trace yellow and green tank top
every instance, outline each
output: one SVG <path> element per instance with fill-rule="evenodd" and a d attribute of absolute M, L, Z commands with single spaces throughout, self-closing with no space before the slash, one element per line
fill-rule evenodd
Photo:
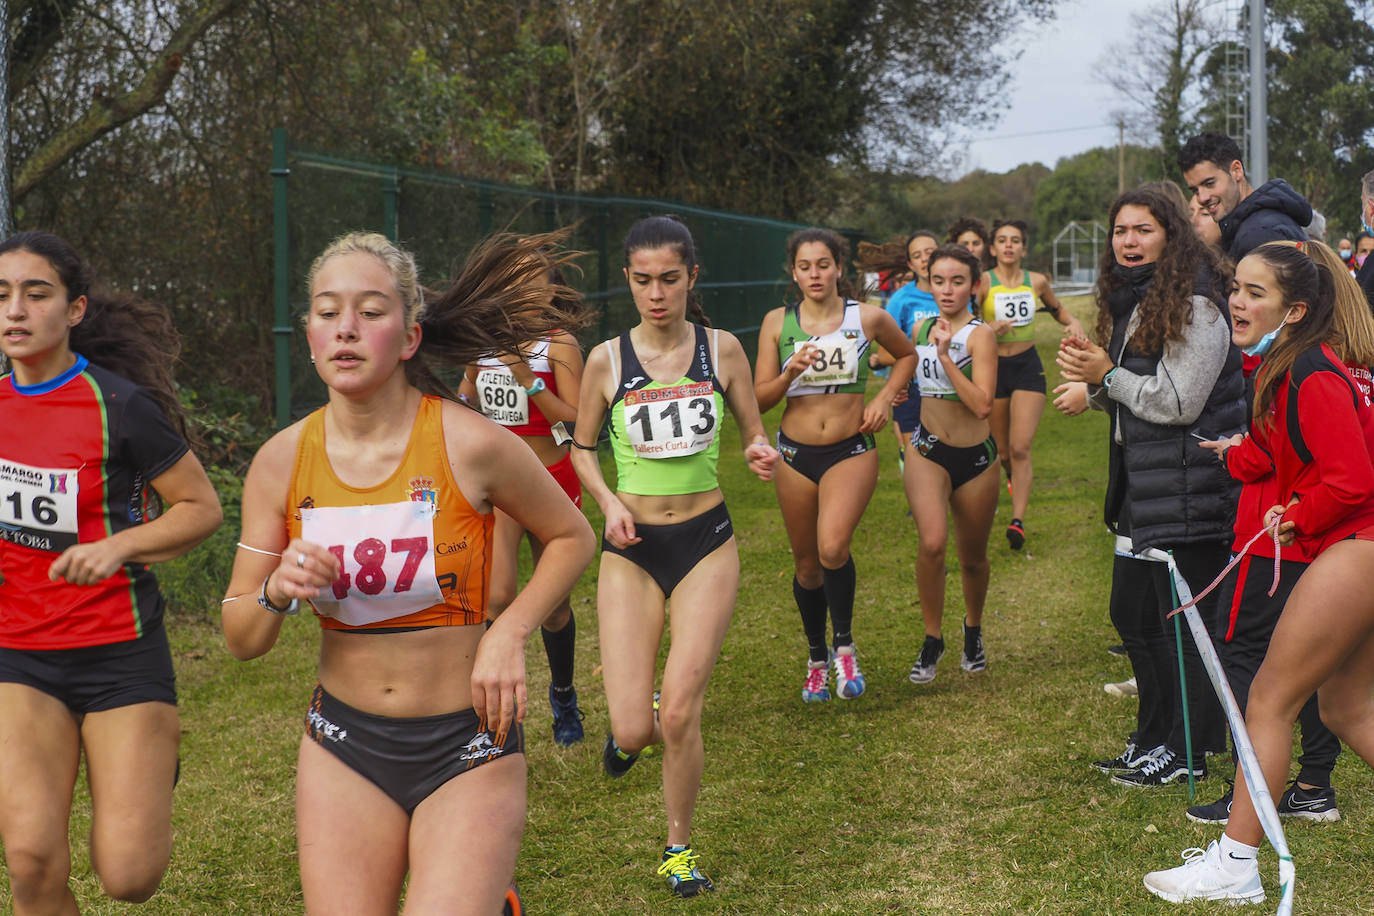
<path fill-rule="evenodd" d="M 620 370 L 615 397 L 610 407 L 610 433 L 617 474 L 617 491 L 641 495 L 676 495 L 710 491 L 717 487 L 718 436 L 724 409 L 723 393 L 715 373 L 712 355 L 716 347 L 708 344 L 706 329 L 696 324 L 693 359 L 684 378 L 667 383 L 652 381 L 636 355 L 628 331 L 618 337 Z M 615 349 L 609 340 L 605 345 L 611 349 L 614 363 Z"/>
<path fill-rule="evenodd" d="M 990 324 L 998 320 L 1011 321 L 1011 328 L 997 339 L 1001 343 L 1032 342 L 1034 334 L 1033 322 L 1040 303 L 1034 292 L 1029 270 L 1024 270 L 1022 284 L 1012 287 L 1002 285 L 995 271 L 988 273 L 992 284 L 983 300 L 982 319 Z"/>

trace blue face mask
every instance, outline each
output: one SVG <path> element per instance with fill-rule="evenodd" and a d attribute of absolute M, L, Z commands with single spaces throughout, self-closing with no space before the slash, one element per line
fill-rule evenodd
<path fill-rule="evenodd" d="M 1261 339 L 1251 346 L 1242 348 L 1244 354 L 1252 357 L 1264 355 L 1269 349 L 1279 333 L 1286 324 L 1287 317 L 1291 313 L 1291 309 L 1285 313 L 1278 327 L 1265 334 Z"/>

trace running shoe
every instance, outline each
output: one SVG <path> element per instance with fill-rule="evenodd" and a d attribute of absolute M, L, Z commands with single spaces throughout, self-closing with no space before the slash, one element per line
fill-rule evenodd
<path fill-rule="evenodd" d="M 608 735 L 603 750 L 603 767 L 607 775 L 611 778 L 618 778 L 624 775 L 639 758 L 639 753 L 628 753 L 620 749 L 614 739 L 613 735 Z"/>
<path fill-rule="evenodd" d="M 1168 901 L 1177 903 L 1198 900 L 1220 900 L 1235 903 L 1261 903 L 1266 899 L 1260 877 L 1256 857 L 1230 864 L 1223 860 L 1220 844 L 1214 840 L 1205 850 L 1194 847 L 1183 851 L 1184 864 L 1175 868 L 1148 873 L 1144 878 L 1144 885 L 1152 893 Z"/>
<path fill-rule="evenodd" d="M 1118 784 L 1134 787 L 1149 788 L 1163 786 L 1188 777 L 1190 770 L 1186 762 L 1179 757 L 1172 749 L 1166 747 L 1136 769 L 1126 772 L 1117 773 L 1112 776 L 1112 781 Z M 1191 768 L 1191 774 L 1195 780 L 1205 779 L 1207 775 L 1206 763 L 1204 762 L 1198 766 Z"/>
<path fill-rule="evenodd" d="M 812 661 L 808 660 L 807 674 L 802 693 L 802 699 L 806 702 L 821 702 L 830 700 L 831 696 L 828 687 L 828 661 Z"/>
<path fill-rule="evenodd" d="M 938 638 L 927 635 L 917 660 L 910 670 L 909 679 L 912 683 L 920 684 L 929 683 L 935 678 L 937 663 L 944 653 L 945 647 L 943 639 Z"/>
<path fill-rule="evenodd" d="M 569 688 L 564 697 L 551 686 L 549 692 L 549 700 L 553 716 L 552 729 L 555 743 L 564 748 L 584 740 L 584 729 L 582 723 L 584 716 L 578 705 L 576 690 Z"/>
<path fill-rule="evenodd" d="M 1120 657 L 1125 657 L 1127 653 L 1126 647 L 1122 644 L 1118 644 L 1107 647 L 1109 654 Z"/>
<path fill-rule="evenodd" d="M 1211 804 L 1190 806 L 1186 811 L 1186 815 L 1190 820 L 1199 823 L 1225 826 L 1228 822 L 1233 802 L 1234 789 L 1229 787 L 1224 795 Z"/>
<path fill-rule="evenodd" d="M 1012 550 L 1020 550 L 1023 546 L 1025 542 L 1025 533 L 1024 524 L 1022 520 L 1018 518 L 1013 518 L 1006 528 L 1005 532 L 1009 545 Z"/>
<path fill-rule="evenodd" d="M 513 883 L 507 890 L 502 912 L 502 916 L 523 916 L 523 906 L 516 886 Z"/>
<path fill-rule="evenodd" d="M 1106 774 L 1136 770 L 1167 749 L 1164 744 L 1150 749 L 1139 748 L 1134 741 L 1128 740 L 1124 751 L 1116 757 L 1110 759 L 1095 761 L 1091 766 Z"/>
<path fill-rule="evenodd" d="M 973 627 L 965 623 L 963 627 L 964 639 L 964 647 L 961 659 L 961 668 L 967 672 L 980 672 L 986 669 L 986 658 L 981 633 L 981 626 Z"/>
<path fill-rule="evenodd" d="M 1112 696 L 1120 698 L 1132 698 L 1138 696 L 1138 689 L 1136 679 L 1134 677 L 1122 682 L 1111 682 L 1104 684 L 1103 688 L 1106 693 Z"/>
<path fill-rule="evenodd" d="M 665 849 L 661 863 L 657 869 L 658 874 L 668 879 L 670 889 L 677 897 L 688 898 L 693 897 L 704 891 L 714 891 L 714 886 L 710 879 L 700 871 L 696 864 L 699 856 L 688 847 L 677 850 L 673 849 Z"/>
<path fill-rule="evenodd" d="M 831 659 L 834 669 L 836 692 L 841 699 L 856 698 L 864 693 L 866 684 L 864 676 L 858 665 L 856 648 L 852 645 L 836 648 Z"/>
<path fill-rule="evenodd" d="M 1337 807 L 1334 788 L 1303 789 L 1295 780 L 1284 792 L 1275 808 L 1280 816 L 1323 822 L 1337 822 L 1342 818 Z"/>

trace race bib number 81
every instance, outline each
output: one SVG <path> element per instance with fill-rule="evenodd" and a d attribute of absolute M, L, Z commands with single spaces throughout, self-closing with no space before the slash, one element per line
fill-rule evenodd
<path fill-rule="evenodd" d="M 820 355 L 798 378 L 803 384 L 820 386 L 849 384 L 857 381 L 859 368 L 856 336 L 846 336 L 840 331 L 812 340 L 794 342 L 794 353 L 811 343 L 819 349 Z"/>
<path fill-rule="evenodd" d="M 622 403 L 623 419 L 629 441 L 638 456 L 652 459 L 696 454 L 708 448 L 713 442 L 718 424 L 713 382 L 703 381 L 661 388 L 639 389 L 626 394 Z"/>
<path fill-rule="evenodd" d="M 16 462 L 0 461 L 0 538 L 36 550 L 60 553 L 78 542 L 78 518 L 77 514 L 78 476 L 75 470 L 30 467 Z"/>
<path fill-rule="evenodd" d="M 1030 290 L 996 293 L 994 297 L 994 310 L 996 319 L 1008 321 L 1015 327 L 1023 327 L 1031 324 L 1034 318 L 1035 304 L 1034 293 Z"/>

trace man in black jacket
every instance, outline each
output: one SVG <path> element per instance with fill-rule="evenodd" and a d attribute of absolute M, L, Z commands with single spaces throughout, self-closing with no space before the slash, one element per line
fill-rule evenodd
<path fill-rule="evenodd" d="M 1303 228 L 1311 222 L 1313 213 L 1310 203 L 1282 179 L 1273 179 L 1253 189 L 1246 176 L 1238 144 L 1225 134 L 1206 132 L 1190 139 L 1179 151 L 1177 161 L 1188 186 L 1197 196 L 1199 206 L 1218 223 L 1222 233 L 1221 245 L 1235 262 L 1260 245 L 1277 240 L 1303 241 L 1308 237 Z"/>
<path fill-rule="evenodd" d="M 1374 234 L 1374 208 L 1374 169 L 1363 176 L 1361 190 L 1361 223 L 1367 233 Z M 1356 275 L 1357 281 L 1363 290 L 1373 310 L 1374 308 L 1374 255 L 1368 255 Z"/>

